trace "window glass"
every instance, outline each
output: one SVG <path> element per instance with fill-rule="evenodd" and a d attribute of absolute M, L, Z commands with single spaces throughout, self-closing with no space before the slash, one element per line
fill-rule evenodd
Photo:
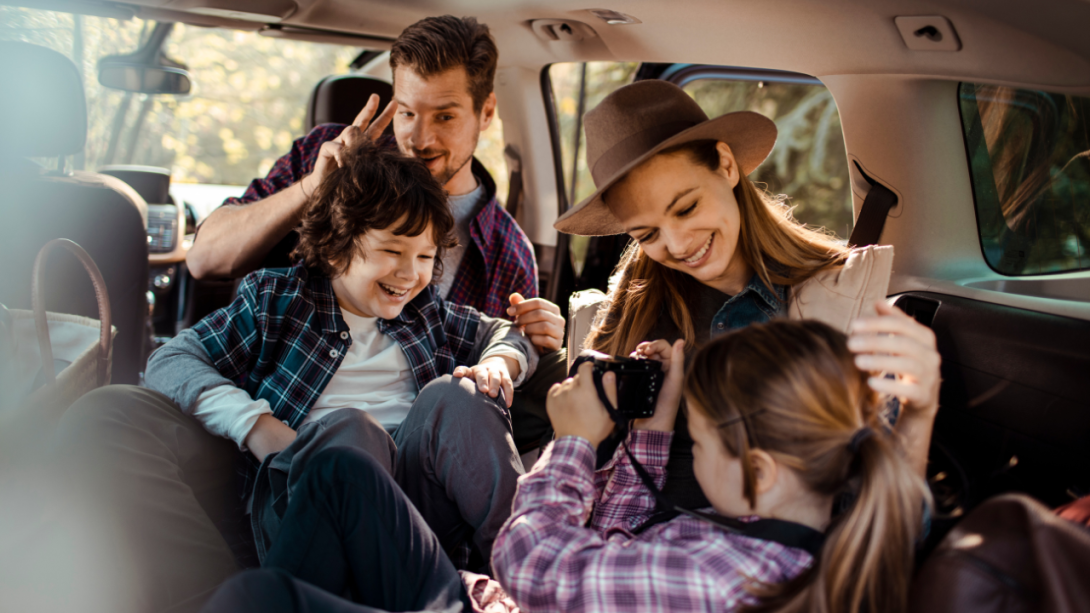
<path fill-rule="evenodd" d="M 988 85 L 962 83 L 959 88 L 959 98 L 973 185 L 981 243 L 985 259 L 1000 274 L 1017 275 L 1052 273 L 1090 268 L 1090 98 Z"/>
<path fill-rule="evenodd" d="M 585 63 L 558 63 L 550 66 L 549 75 L 552 86 L 560 138 L 562 161 L 569 205 L 574 205 L 595 192 L 594 183 L 586 164 L 585 135 L 582 125 L 582 117 L 586 111 L 592 109 L 608 94 L 632 81 L 640 64 L 631 62 L 589 62 Z M 572 236 L 569 243 L 572 262 L 576 277 L 582 273 L 589 241 L 588 237 Z"/>
<path fill-rule="evenodd" d="M 155 23 L 138 19 L 120 20 L 0 5 L 0 39 L 22 41 L 52 48 L 73 60 L 83 79 L 88 107 L 88 137 L 84 153 L 72 160 L 74 168 L 94 170 L 108 164 L 138 164 L 171 168 L 174 182 L 244 185 L 267 172 L 278 157 L 288 151 L 293 140 L 303 134 L 307 98 L 319 78 L 348 71 L 348 63 L 362 50 L 356 48 L 268 38 L 255 33 L 177 24 L 164 46 L 168 57 L 186 64 L 193 78 L 193 94 L 186 96 L 149 96 L 104 88 L 97 82 L 96 65 L 101 56 L 134 52 L 153 29 Z"/>
<path fill-rule="evenodd" d="M 778 130 L 777 142 L 771 156 L 750 176 L 758 185 L 773 194 L 786 194 L 796 220 L 817 227 L 823 227 L 845 240 L 851 234 L 853 215 L 846 151 L 837 107 L 830 92 L 820 83 L 798 83 L 733 79 L 728 77 L 700 78 L 686 82 L 683 87 L 711 118 L 732 112 L 746 110 L 758 112 L 774 120 Z"/>

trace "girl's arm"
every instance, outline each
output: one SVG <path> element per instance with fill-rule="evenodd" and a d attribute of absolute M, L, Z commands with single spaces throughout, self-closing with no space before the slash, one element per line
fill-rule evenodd
<path fill-rule="evenodd" d="M 552 442 L 531 472 L 520 478 L 512 515 L 500 531 L 494 545 L 492 563 L 498 580 L 521 607 L 527 610 L 577 611 L 678 611 L 721 610 L 730 604 L 729 576 L 709 574 L 700 560 L 707 547 L 704 539 L 674 542 L 644 537 L 637 540 L 622 532 L 602 533 L 584 526 L 594 504 L 593 470 L 596 456 L 592 445 L 581 437 L 567 436 Z"/>
<path fill-rule="evenodd" d="M 610 461 L 594 473 L 595 499 L 589 526 L 602 532 L 615 528 L 631 531 L 643 524 L 655 511 L 655 498 L 640 479 L 622 445 L 618 447 Z M 660 490 L 664 487 L 667 476 L 666 466 L 669 458 L 673 432 L 663 432 L 647 430 L 634 430 L 628 435 L 627 442 L 629 450 L 650 475 Z"/>

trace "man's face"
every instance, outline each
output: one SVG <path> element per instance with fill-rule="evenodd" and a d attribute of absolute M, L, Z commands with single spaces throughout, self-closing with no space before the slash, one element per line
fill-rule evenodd
<path fill-rule="evenodd" d="M 461 194 L 472 190 L 475 185 L 469 163 L 474 153 L 480 133 L 490 125 L 495 110 L 495 95 L 490 93 L 479 114 L 475 112 L 465 69 L 460 66 L 428 78 L 421 77 L 410 66 L 398 66 L 394 79 L 394 98 L 399 106 L 393 122 L 395 136 L 401 152 L 424 161 L 435 178 L 452 194 Z"/>

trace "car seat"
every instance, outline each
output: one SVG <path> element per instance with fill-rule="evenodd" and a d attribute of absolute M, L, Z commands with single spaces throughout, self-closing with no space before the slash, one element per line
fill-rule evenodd
<path fill-rule="evenodd" d="M 122 180 L 92 172 L 48 171 L 30 158 L 61 157 L 59 167 L 63 170 L 65 156 L 83 153 L 87 132 L 87 110 L 82 82 L 75 65 L 64 56 L 47 48 L 19 42 L 0 42 L 0 251 L 0 262 L 5 270 L 0 277 L 0 302 L 12 308 L 30 309 L 31 270 L 35 256 L 45 243 L 55 238 L 67 238 L 81 245 L 97 263 L 105 279 L 117 334 L 113 351 L 112 383 L 136 383 L 143 368 L 148 305 L 146 295 L 148 285 L 147 206 L 144 200 Z M 80 263 L 73 258 L 53 257 L 46 270 L 50 281 L 44 295 L 47 310 L 97 317 L 95 293 Z"/>
<path fill-rule="evenodd" d="M 351 124 L 367 101 L 371 94 L 378 94 L 380 98 L 379 113 L 393 99 L 393 86 L 386 82 L 369 76 L 349 74 L 329 76 L 320 81 L 313 90 L 308 102 L 306 117 L 306 131 L 308 132 L 318 125 L 328 123 Z M 387 129 L 387 133 L 392 134 L 392 124 Z"/>

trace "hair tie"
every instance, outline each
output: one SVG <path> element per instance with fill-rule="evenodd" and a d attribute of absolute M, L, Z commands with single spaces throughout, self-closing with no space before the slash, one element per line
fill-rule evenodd
<path fill-rule="evenodd" d="M 875 433 L 873 429 L 868 426 L 865 426 L 856 431 L 848 444 L 848 448 L 852 454 L 857 454 L 860 446 L 864 441 L 872 437 Z"/>

